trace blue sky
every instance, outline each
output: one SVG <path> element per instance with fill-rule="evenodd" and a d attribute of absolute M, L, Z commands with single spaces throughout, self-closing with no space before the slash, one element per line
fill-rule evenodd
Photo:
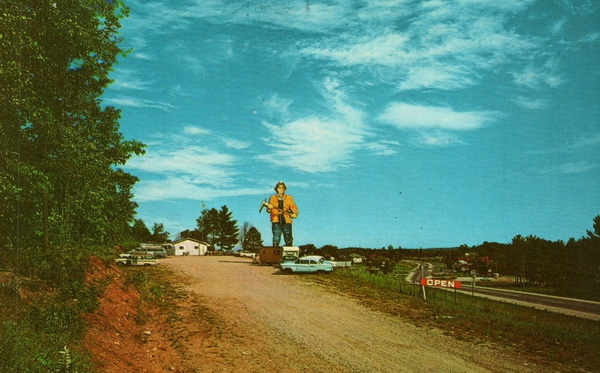
<path fill-rule="evenodd" d="M 209 208 L 227 205 L 240 226 L 246 221 L 258 229 L 267 245 L 272 237 L 267 214 L 258 212 L 260 202 L 271 194 L 277 181 L 285 181 L 301 212 L 294 223 L 294 245 L 384 247 L 425 248 L 480 244 L 485 241 L 509 243 L 517 233 L 555 240 L 582 237 L 600 211 L 600 2 L 580 0 L 420 0 L 327 1 L 127 0 L 132 15 L 122 22 L 123 46 L 133 51 L 116 65 L 111 77 L 116 81 L 104 94 L 104 103 L 122 109 L 121 129 L 126 137 L 148 143 L 146 155 L 130 159 L 125 169 L 142 179 L 134 188 L 139 215 L 149 226 L 160 221 L 173 236 L 181 230 L 194 228 L 203 203 Z"/>

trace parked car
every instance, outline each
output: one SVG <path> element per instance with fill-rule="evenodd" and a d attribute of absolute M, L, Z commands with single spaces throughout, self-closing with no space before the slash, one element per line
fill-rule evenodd
<path fill-rule="evenodd" d="M 258 254 L 248 251 L 244 250 L 238 253 L 240 257 L 246 257 L 253 258 Z"/>
<path fill-rule="evenodd" d="M 126 253 L 119 254 L 119 257 L 122 258 L 141 257 L 144 257 L 149 256 L 154 257 L 154 254 L 151 252 L 144 251 L 138 250 L 132 250 Z"/>
<path fill-rule="evenodd" d="M 159 258 L 165 258 L 167 257 L 167 253 L 165 249 L 161 246 L 151 246 L 147 245 L 149 246 L 142 246 L 136 249 L 135 251 L 140 251 L 146 253 L 150 255 L 154 255 L 154 257 Z"/>
<path fill-rule="evenodd" d="M 295 261 L 282 262 L 280 265 L 280 271 L 286 274 L 299 273 L 324 273 L 331 272 L 335 269 L 331 262 L 327 261 L 321 256 L 307 256 L 298 259 Z"/>
<path fill-rule="evenodd" d="M 125 258 L 120 257 L 115 259 L 115 262 L 120 266 L 152 266 L 159 265 L 159 261 L 152 256 L 148 255 L 144 256 L 133 256 Z"/>
<path fill-rule="evenodd" d="M 302 257 L 305 259 L 310 259 L 318 261 L 322 261 L 327 264 L 331 264 L 334 268 L 335 266 L 333 262 L 334 261 L 328 260 L 324 257 L 319 255 L 309 255 Z"/>

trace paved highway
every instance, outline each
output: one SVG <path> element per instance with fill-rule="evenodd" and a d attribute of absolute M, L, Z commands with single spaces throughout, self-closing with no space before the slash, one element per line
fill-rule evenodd
<path fill-rule="evenodd" d="M 473 289 L 471 286 L 471 277 L 454 279 L 461 282 L 463 287 L 457 291 L 494 300 L 507 302 L 540 309 L 595 320 L 600 321 L 600 302 L 587 301 L 577 299 L 560 297 L 517 291 L 475 286 Z M 414 269 L 406 276 L 405 281 L 412 283 L 419 283 L 421 276 L 426 277 L 431 273 L 433 266 L 429 263 L 423 263 Z M 454 289 L 437 288 L 449 291 L 454 291 Z"/>
<path fill-rule="evenodd" d="M 470 294 L 473 292 L 475 296 L 483 297 L 537 308 L 596 320 L 600 320 L 600 302 L 585 301 L 577 299 L 552 296 L 516 291 L 475 286 L 472 290 L 470 283 L 463 283 L 463 288 L 457 291 Z"/>

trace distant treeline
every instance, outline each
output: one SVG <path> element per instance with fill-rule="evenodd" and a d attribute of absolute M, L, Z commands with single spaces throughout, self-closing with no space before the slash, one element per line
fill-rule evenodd
<path fill-rule="evenodd" d="M 325 256 L 332 256 L 338 259 L 348 259 L 355 255 L 363 256 L 369 263 L 380 263 L 385 260 L 395 262 L 407 259 L 444 262 L 448 269 L 452 269 L 454 265 L 459 259 L 468 257 L 481 258 L 487 257 L 491 261 L 494 272 L 498 272 L 502 275 L 514 276 L 517 283 L 547 287 L 553 290 L 556 295 L 596 300 L 600 300 L 600 214 L 594 218 L 593 230 L 588 230 L 587 235 L 578 239 L 571 238 L 567 241 L 551 241 L 534 236 L 515 236 L 509 244 L 490 242 L 470 247 L 466 245 L 452 248 L 422 249 L 405 249 L 392 247 L 377 249 L 350 247 L 341 249 L 328 244 L 319 249 L 309 244 L 300 247 L 307 253 L 318 253 Z M 476 260 L 474 264 L 475 268 L 479 265 L 491 265 L 487 263 L 481 263 Z"/>

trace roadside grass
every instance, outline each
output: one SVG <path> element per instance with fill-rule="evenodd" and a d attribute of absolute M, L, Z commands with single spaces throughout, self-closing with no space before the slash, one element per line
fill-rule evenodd
<path fill-rule="evenodd" d="M 89 284 L 84 280 L 88 257 L 99 252 L 91 250 L 87 251 L 79 251 L 66 248 L 58 248 L 51 256 L 38 254 L 35 249 L 24 249 L 18 258 L 10 258 L 3 263 L 18 264 L 13 268 L 7 265 L 5 275 L 9 280 L 2 283 L 0 287 L 0 372 L 90 372 L 90 358 L 80 344 L 87 327 L 84 314 L 94 311 L 98 306 L 98 299 L 102 292 L 103 284 Z M 110 254 L 100 253 L 103 257 Z"/>
<path fill-rule="evenodd" d="M 340 269 L 328 276 L 302 276 L 307 280 L 354 297 L 369 307 L 396 316 L 423 326 L 434 326 L 457 339 L 492 345 L 504 346 L 541 364 L 559 365 L 555 369 L 568 372 L 597 371 L 600 364 L 600 322 L 588 320 L 511 304 L 433 288 L 426 288 L 427 300 L 423 300 L 420 286 L 405 283 L 406 270 L 386 275 L 370 273 L 365 267 L 356 266 L 349 269 Z"/>

